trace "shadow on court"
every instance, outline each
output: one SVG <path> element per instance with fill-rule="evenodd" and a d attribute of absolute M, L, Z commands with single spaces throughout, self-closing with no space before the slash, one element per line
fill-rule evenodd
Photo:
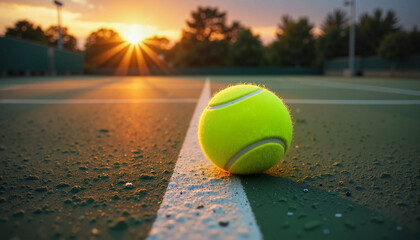
<path fill-rule="evenodd" d="M 329 192 L 321 186 L 315 187 L 302 183 L 295 182 L 286 178 L 262 174 L 261 175 L 241 177 L 241 181 L 243 185 L 261 231 L 265 239 L 354 239 L 354 236 L 363 236 L 363 239 L 417 239 L 417 234 L 385 218 L 378 213 L 346 199 L 347 196 L 343 196 Z"/>

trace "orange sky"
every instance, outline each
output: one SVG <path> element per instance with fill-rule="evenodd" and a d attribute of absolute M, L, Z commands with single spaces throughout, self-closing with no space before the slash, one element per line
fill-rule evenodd
<path fill-rule="evenodd" d="M 227 11 L 229 24 L 233 20 L 238 20 L 244 25 L 252 28 L 253 32 L 259 34 L 264 42 L 267 43 L 275 38 L 275 32 L 276 26 L 283 14 L 289 14 L 295 17 L 307 16 L 314 25 L 318 27 L 327 13 L 332 11 L 336 8 L 341 8 L 347 11 L 341 0 L 299 0 L 295 1 L 285 0 L 215 0 L 209 1 L 199 0 L 63 0 L 64 4 L 63 11 L 63 25 L 69 27 L 70 33 L 78 37 L 79 47 L 83 46 L 84 40 L 90 32 L 101 27 L 107 27 L 112 28 L 124 35 L 134 29 L 142 32 L 141 36 L 146 37 L 157 34 L 166 36 L 172 40 L 177 40 L 181 34 L 181 29 L 185 27 L 185 22 L 190 16 L 190 12 L 200 6 L 218 6 L 220 10 Z M 45 28 L 57 22 L 57 12 L 52 0 L 0 0 L 0 33 L 4 33 L 6 26 L 12 26 L 15 21 L 21 19 L 27 19 Z M 396 4 L 397 1 L 385 0 L 380 1 L 368 0 L 362 1 L 358 0 L 357 12 L 370 11 L 379 6 L 385 9 L 394 9 L 401 21 L 407 28 L 411 28 L 414 23 L 420 22 L 416 9 L 420 9 L 420 1 L 400 0 L 408 4 Z"/>

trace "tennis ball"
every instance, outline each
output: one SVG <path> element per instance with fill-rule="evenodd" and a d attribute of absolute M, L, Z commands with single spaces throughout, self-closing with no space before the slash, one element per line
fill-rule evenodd
<path fill-rule="evenodd" d="M 270 91 L 255 85 L 245 85 L 241 84 L 226 88 L 215 95 L 210 101 L 200 118 L 198 135 L 201 147 L 206 156 L 217 166 L 234 174 L 253 174 L 262 172 L 270 168 L 279 162 L 290 145 L 292 137 L 292 121 L 288 110 L 283 101 Z"/>

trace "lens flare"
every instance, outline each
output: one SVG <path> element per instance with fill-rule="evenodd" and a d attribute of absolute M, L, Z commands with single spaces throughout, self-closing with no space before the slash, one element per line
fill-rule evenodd
<path fill-rule="evenodd" d="M 118 27 L 120 36 L 122 36 L 122 41 L 112 42 L 106 45 L 98 46 L 98 48 L 105 48 L 102 52 L 91 59 L 92 65 L 99 68 L 103 66 L 116 64 L 114 75 L 149 75 L 152 71 L 169 73 L 170 71 L 168 64 L 161 52 L 158 51 L 161 47 L 161 44 L 155 28 L 149 26 L 135 25 L 131 25 L 129 26 L 122 26 Z"/>
<path fill-rule="evenodd" d="M 143 36 L 138 32 L 130 32 L 126 34 L 125 39 L 132 44 L 137 44 L 141 41 L 143 40 Z"/>

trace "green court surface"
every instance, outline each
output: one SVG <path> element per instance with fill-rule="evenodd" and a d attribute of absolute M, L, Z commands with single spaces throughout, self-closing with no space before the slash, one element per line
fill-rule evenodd
<path fill-rule="evenodd" d="M 23 239 L 98 238 L 143 239 L 147 237 L 169 182 L 192 115 L 204 84 L 205 77 L 68 77 L 40 78 L 0 78 L 0 236 L 6 240 L 15 237 Z M 294 133 L 291 146 L 279 164 L 262 174 L 240 178 L 263 238 L 265 239 L 420 239 L 420 79 L 398 79 L 283 76 L 210 77 L 212 94 L 229 85 L 240 83 L 251 83 L 263 85 L 287 101 L 294 124 Z M 366 100 L 365 104 L 343 104 L 337 100 Z M 312 104 L 311 100 L 330 100 L 327 104 Z M 133 188 L 124 188 L 126 182 L 132 182 Z M 37 100 L 48 100 L 48 104 L 37 104 Z M 293 103 L 298 99 L 307 103 Z M 13 104 L 11 100 L 22 101 Z M 370 100 L 381 100 L 375 103 Z"/>

